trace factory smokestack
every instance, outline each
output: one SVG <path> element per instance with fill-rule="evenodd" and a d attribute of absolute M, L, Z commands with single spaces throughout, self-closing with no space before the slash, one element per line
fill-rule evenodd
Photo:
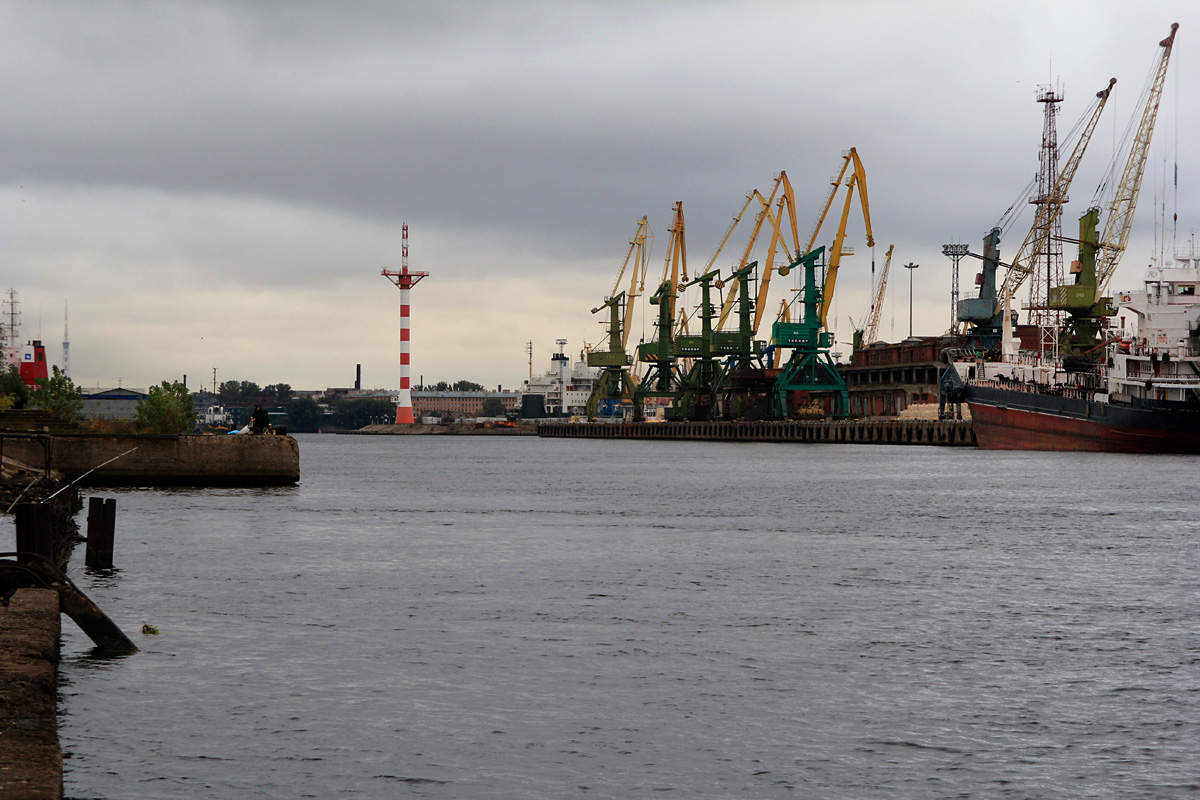
<path fill-rule="evenodd" d="M 356 376 L 354 388 L 357 391 L 361 390 L 361 364 L 356 364 Z"/>

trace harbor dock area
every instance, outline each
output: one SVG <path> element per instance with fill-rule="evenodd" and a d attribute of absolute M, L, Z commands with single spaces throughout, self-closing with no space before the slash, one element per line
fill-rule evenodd
<path fill-rule="evenodd" d="M 663 422 L 583 423 L 561 422 L 543 422 L 538 425 L 538 435 L 543 437 L 564 438 L 785 442 L 954 446 L 977 447 L 971 420 L 885 419 L 863 419 L 827 421 L 752 421 Z"/>

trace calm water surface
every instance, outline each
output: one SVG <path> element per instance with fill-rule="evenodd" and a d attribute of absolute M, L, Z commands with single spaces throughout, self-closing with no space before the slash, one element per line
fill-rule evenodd
<path fill-rule="evenodd" d="M 130 658 L 97 659 L 84 636 L 66 620 L 60 709 L 68 796 L 78 798 L 560 798 L 564 797 L 1045 798 L 1164 798 L 1200 796 L 1200 506 L 1196 458 L 1003 453 L 945 448 L 538 440 L 533 438 L 301 436 L 303 483 L 288 489 L 108 491 L 118 499 L 117 574 L 88 574 L 80 551 L 72 568 L 78 582 L 144 649 Z M 136 633 L 145 622 L 160 628 L 157 638 Z"/>

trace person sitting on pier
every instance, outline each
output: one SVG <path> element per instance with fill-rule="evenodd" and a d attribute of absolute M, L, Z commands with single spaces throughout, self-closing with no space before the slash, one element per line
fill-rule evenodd
<path fill-rule="evenodd" d="M 250 432 L 256 434 L 262 434 L 267 432 L 270 427 L 270 423 L 268 414 L 260 405 L 256 405 L 251 415 L 250 422 Z"/>

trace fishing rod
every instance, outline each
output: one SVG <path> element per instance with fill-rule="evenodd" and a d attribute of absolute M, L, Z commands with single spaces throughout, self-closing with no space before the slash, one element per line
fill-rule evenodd
<path fill-rule="evenodd" d="M 108 460 L 100 464 L 88 471 L 78 477 L 41 501 L 44 504 L 92 473 L 106 465 L 111 463 L 141 447 L 136 445 L 135 447 Z"/>

